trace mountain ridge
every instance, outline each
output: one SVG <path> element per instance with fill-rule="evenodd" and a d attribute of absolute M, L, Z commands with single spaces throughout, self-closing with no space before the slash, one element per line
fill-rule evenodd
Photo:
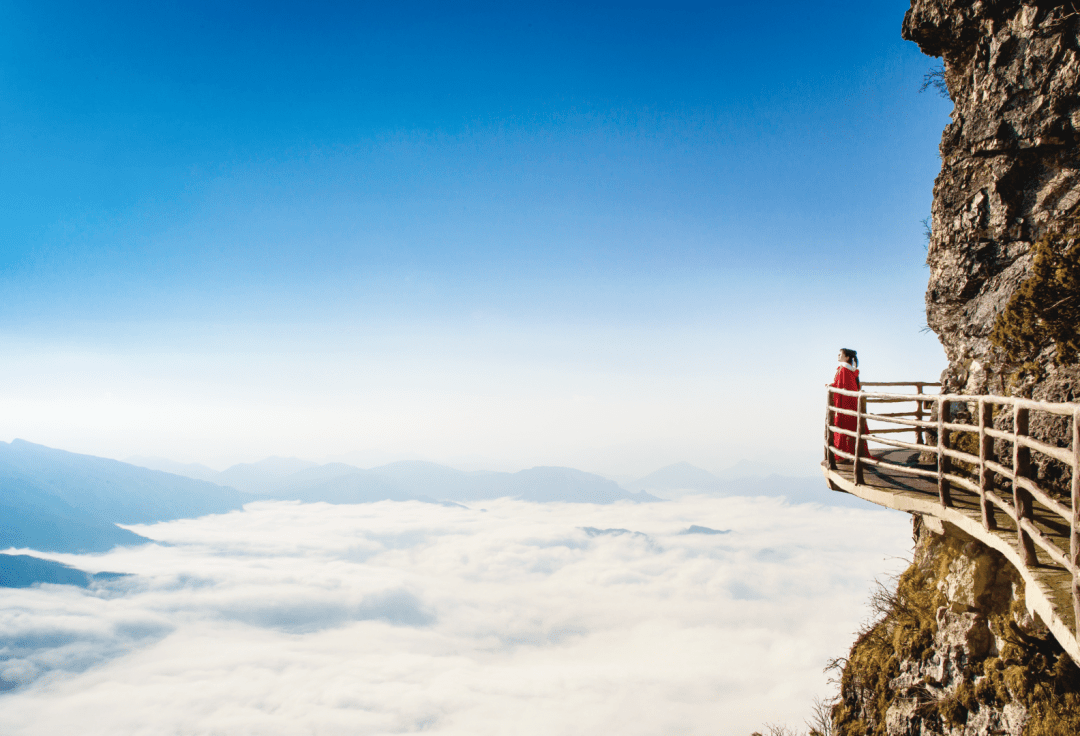
<path fill-rule="evenodd" d="M 662 500 L 647 493 L 627 491 L 612 480 L 571 468 L 537 467 L 513 473 L 462 471 L 432 463 L 405 461 L 367 470 L 342 463 L 317 464 L 295 458 L 274 457 L 255 463 L 241 464 L 220 472 L 195 464 L 174 466 L 206 476 L 208 470 L 219 480 L 234 480 L 241 488 L 97 456 L 78 454 L 17 439 L 0 444 L 0 510 L 6 523 L 0 528 L 0 548 L 33 549 L 49 552 L 103 552 L 115 546 L 144 544 L 151 541 L 117 524 L 144 524 L 236 510 L 254 500 L 289 500 L 346 504 L 385 501 L 410 501 L 451 504 L 510 496 L 536 502 L 581 502 L 607 504 L 619 501 L 650 502 Z M 155 464 L 171 463 L 157 458 Z"/>

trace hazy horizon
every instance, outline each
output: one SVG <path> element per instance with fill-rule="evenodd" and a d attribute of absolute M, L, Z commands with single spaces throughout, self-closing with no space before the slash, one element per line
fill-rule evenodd
<path fill-rule="evenodd" d="M 341 463 L 361 469 L 370 470 L 401 462 L 413 462 L 430 463 L 465 472 L 484 470 L 500 472 L 515 472 L 541 466 L 536 465 L 499 467 L 497 462 L 485 463 L 477 459 L 441 462 L 417 455 L 405 456 L 389 456 L 384 460 L 376 460 L 360 452 L 349 455 L 338 455 L 319 458 L 271 455 L 253 460 L 215 467 L 196 462 L 186 463 L 162 456 L 130 456 L 111 459 L 147 468 L 169 471 L 169 467 L 198 466 L 219 473 L 240 465 L 255 465 L 268 460 L 294 460 L 319 465 Z M 699 468 L 719 477 L 730 477 L 734 471 L 756 476 L 775 474 L 782 474 L 783 464 L 774 465 L 767 462 L 757 462 L 741 459 L 730 465 L 719 468 Z M 593 473 L 617 480 L 637 480 L 653 472 L 685 463 L 697 467 L 685 460 L 677 460 L 662 466 L 653 468 L 649 473 L 630 475 L 618 475 L 587 468 L 576 468 L 585 472 Z M 811 466 L 805 468 L 791 467 L 795 470 L 804 470 L 806 475 L 818 475 L 818 468 Z"/>

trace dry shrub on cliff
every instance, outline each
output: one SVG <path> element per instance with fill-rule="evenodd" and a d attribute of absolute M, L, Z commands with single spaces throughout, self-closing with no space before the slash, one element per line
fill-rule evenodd
<path fill-rule="evenodd" d="M 834 736 L 834 733 L 831 712 L 833 702 L 815 698 L 813 705 L 813 709 L 811 718 L 807 724 L 810 728 L 807 736 Z"/>
<path fill-rule="evenodd" d="M 795 730 L 783 725 L 766 724 L 766 733 L 755 732 L 750 736 L 803 736 Z M 822 731 L 812 726 L 806 736 L 831 736 L 831 730 Z"/>
<path fill-rule="evenodd" d="M 932 89 L 942 98 L 951 99 L 951 95 L 949 89 L 946 77 L 946 71 L 943 64 L 940 64 L 927 71 L 924 75 L 922 84 L 919 90 L 922 93 Z"/>
<path fill-rule="evenodd" d="M 1059 365 L 1076 363 L 1080 347 L 1080 219 L 1074 218 L 1036 241 L 1031 274 L 1019 287 L 995 322 L 991 335 L 992 342 L 1004 350 L 1009 361 L 1033 372 L 1042 373 L 1036 361 L 1041 352 L 1051 345 L 1055 347 L 1054 362 Z"/>
<path fill-rule="evenodd" d="M 934 633 L 936 626 L 934 613 L 945 599 L 931 582 L 936 570 L 914 563 L 899 578 L 895 592 L 879 583 L 871 597 L 871 607 L 880 618 L 860 633 L 844 666 L 840 682 L 840 696 L 832 712 L 835 733 L 839 736 L 861 736 L 885 733 L 885 713 L 896 696 L 889 683 L 900 674 L 900 662 L 907 660 L 922 661 L 932 655 Z"/>
<path fill-rule="evenodd" d="M 833 701 L 814 698 L 812 716 L 806 723 L 808 730 L 805 736 L 835 736 L 834 735 L 831 713 Z M 804 736 L 795 730 L 785 725 L 765 724 L 765 733 L 756 731 L 750 736 Z M 827 670 L 836 666 L 834 661 Z"/>
<path fill-rule="evenodd" d="M 794 731 L 786 726 L 780 725 L 766 724 L 766 733 L 755 732 L 750 736 L 800 736 Z"/>

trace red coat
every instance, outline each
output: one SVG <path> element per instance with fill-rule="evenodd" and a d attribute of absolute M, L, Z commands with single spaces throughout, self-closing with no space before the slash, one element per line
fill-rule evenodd
<path fill-rule="evenodd" d="M 837 369 L 831 387 L 852 391 L 860 391 L 859 370 L 840 365 Z M 855 412 L 858 408 L 858 397 L 832 393 L 832 406 Z M 857 424 L 855 416 L 833 412 L 832 426 L 853 432 L 856 431 Z M 854 438 L 840 433 L 832 433 L 832 446 L 844 452 L 854 454 Z M 869 454 L 864 440 L 861 444 L 861 456 L 866 457 L 873 457 Z M 863 431 L 866 431 L 864 420 Z"/>

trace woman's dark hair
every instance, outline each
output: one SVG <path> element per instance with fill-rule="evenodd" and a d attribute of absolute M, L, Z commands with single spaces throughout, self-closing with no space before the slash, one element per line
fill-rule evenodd
<path fill-rule="evenodd" d="M 858 367 L 858 363 L 857 352 L 854 350 L 846 348 L 841 348 L 840 351 L 844 355 L 851 360 L 856 368 Z"/>

